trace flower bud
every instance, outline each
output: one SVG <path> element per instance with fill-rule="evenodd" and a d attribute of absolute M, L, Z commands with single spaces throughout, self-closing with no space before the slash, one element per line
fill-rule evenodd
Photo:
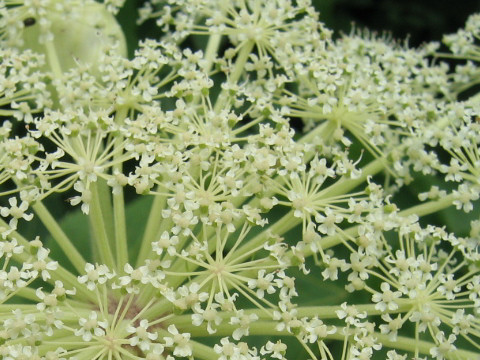
<path fill-rule="evenodd" d="M 37 254 L 39 249 L 43 247 L 43 245 L 38 236 L 35 239 L 29 242 L 29 251 L 31 255 L 35 255 Z"/>

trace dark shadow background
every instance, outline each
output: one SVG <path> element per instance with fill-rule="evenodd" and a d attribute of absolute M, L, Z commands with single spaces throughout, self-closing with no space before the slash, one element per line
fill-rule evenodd
<path fill-rule="evenodd" d="M 409 46 L 418 46 L 425 42 L 434 41 L 441 41 L 443 34 L 453 33 L 463 26 L 469 15 L 475 12 L 480 12 L 480 0 L 345 0 L 311 0 L 315 7 L 320 13 L 320 20 L 326 24 L 328 28 L 334 30 L 336 35 L 342 32 L 349 33 L 353 22 L 357 28 L 368 28 L 379 33 L 387 32 L 395 39 L 403 41 L 408 38 Z M 129 47 L 129 56 L 133 57 L 133 51 L 138 40 L 150 37 L 155 37 L 158 33 L 153 21 L 140 26 L 136 25 L 137 10 L 146 0 L 127 0 L 125 5 L 117 16 L 126 34 Z"/>
<path fill-rule="evenodd" d="M 436 40 L 440 41 L 443 34 L 452 33 L 464 25 L 465 21 L 470 14 L 480 11 L 480 0 L 458 0 L 454 1 L 442 0 L 313 0 L 314 5 L 321 13 L 321 18 L 328 27 L 336 31 L 350 32 L 352 20 L 358 27 L 364 27 L 381 32 L 388 31 L 395 39 L 404 39 L 408 37 L 410 46 L 417 46 L 424 42 Z"/>

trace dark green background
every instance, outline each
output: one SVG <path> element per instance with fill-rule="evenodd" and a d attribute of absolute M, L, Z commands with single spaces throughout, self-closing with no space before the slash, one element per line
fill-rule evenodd
<path fill-rule="evenodd" d="M 320 12 L 320 18 L 326 25 L 337 33 L 342 32 L 350 32 L 352 22 L 358 27 L 371 29 L 380 33 L 389 32 L 394 38 L 402 40 L 408 37 L 410 45 L 417 46 L 424 42 L 433 40 L 440 41 L 443 34 L 451 33 L 463 26 L 469 14 L 480 11 L 480 0 L 352 0 L 312 0 L 313 4 Z M 127 33 L 129 44 L 135 44 L 137 39 L 142 39 L 153 34 L 153 22 L 139 27 L 135 24 L 136 16 L 136 9 L 142 5 L 144 1 L 140 0 L 127 0 L 126 4 L 118 16 L 119 20 Z"/>
<path fill-rule="evenodd" d="M 363 27 L 367 27 L 379 31 L 390 31 L 395 38 L 403 39 L 409 37 L 411 45 L 416 46 L 426 41 L 441 40 L 442 34 L 454 32 L 464 25 L 466 18 L 472 13 L 480 11 L 480 0 L 456 0 L 451 1 L 441 0 L 313 0 L 316 6 L 324 15 L 323 20 L 331 29 L 349 31 L 351 20 Z"/>

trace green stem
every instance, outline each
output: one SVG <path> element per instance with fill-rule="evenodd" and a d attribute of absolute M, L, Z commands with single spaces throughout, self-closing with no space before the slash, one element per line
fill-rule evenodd
<path fill-rule="evenodd" d="M 144 261 L 148 258 L 152 251 L 151 244 L 156 238 L 159 232 L 163 222 L 168 222 L 167 219 L 162 219 L 161 212 L 166 206 L 166 198 L 162 196 L 156 195 L 151 206 L 149 215 L 141 243 L 140 250 L 136 262 L 136 266 L 142 265 Z"/>
<path fill-rule="evenodd" d="M 205 345 L 195 341 L 191 341 L 191 344 L 193 352 L 195 358 L 198 359 L 211 360 L 216 359 L 220 356 L 212 349 L 212 347 Z"/>
<path fill-rule="evenodd" d="M 245 242 L 236 252 L 235 250 L 236 257 L 239 257 L 248 252 L 256 248 L 261 244 L 266 242 L 270 236 L 270 234 L 281 235 L 285 234 L 296 226 L 301 223 L 301 218 L 294 217 L 292 212 L 290 211 L 281 218 L 271 225 L 265 230 L 263 230 L 258 234 L 254 237 Z"/>
<path fill-rule="evenodd" d="M 322 319 L 337 319 L 336 310 L 342 310 L 342 306 L 336 305 L 334 306 L 300 306 L 296 308 L 297 312 L 297 316 L 300 318 L 305 317 L 312 317 L 317 316 Z M 355 304 L 355 308 L 360 312 L 366 312 L 369 316 L 380 315 L 385 313 L 375 308 L 376 304 Z M 407 299 L 398 299 L 396 301 L 398 305 L 398 309 L 394 311 L 389 310 L 388 313 L 393 314 L 407 312 L 412 308 L 414 302 Z M 261 317 L 264 317 L 263 313 Z"/>
<path fill-rule="evenodd" d="M 390 340 L 388 336 L 377 332 L 371 335 L 377 338 L 377 341 L 381 343 L 383 346 L 394 349 L 398 349 L 414 353 L 416 348 L 418 348 L 419 352 L 423 354 L 430 354 L 431 349 L 436 346 L 435 344 L 427 341 L 420 340 L 416 341 L 415 339 L 408 337 L 398 336 L 395 341 Z M 478 352 L 474 352 L 460 349 L 457 349 L 445 355 L 446 359 L 457 360 L 479 360 L 480 356 Z"/>
<path fill-rule="evenodd" d="M 375 332 L 370 335 L 385 347 L 407 351 L 414 353 L 417 347 L 421 354 L 430 354 L 430 350 L 437 344 L 427 341 L 421 340 L 417 341 L 411 337 L 398 336 L 395 341 L 390 340 L 388 336 L 377 332 Z M 272 321 L 255 321 L 249 325 L 249 336 L 258 335 L 270 337 L 275 336 L 296 336 L 286 330 L 279 331 L 274 328 L 278 322 Z M 457 360 L 476 360 L 480 359 L 479 354 L 468 350 L 457 349 L 451 353 L 446 355 L 446 359 Z M 187 331 L 193 336 L 209 336 L 205 324 L 197 327 L 192 327 L 190 319 L 190 324 L 184 327 L 175 322 L 179 331 Z M 238 325 L 222 324 L 216 328 L 217 330 L 212 336 L 230 336 L 238 327 Z M 341 328 L 337 328 L 337 332 L 329 335 L 324 340 L 338 340 L 342 341 L 346 338 Z"/>
<path fill-rule="evenodd" d="M 115 263 L 113 255 L 107 235 L 105 226 L 104 222 L 104 218 L 102 214 L 102 208 L 100 204 L 100 198 L 98 188 L 96 183 L 90 183 L 90 190 L 92 195 L 92 199 L 90 205 L 90 210 L 89 217 L 90 223 L 92 228 L 96 247 L 98 248 L 99 261 L 106 265 L 111 269 L 115 269 Z"/>
<path fill-rule="evenodd" d="M 11 318 L 12 312 L 13 311 L 17 309 L 21 309 L 23 314 L 30 313 L 39 313 L 39 311 L 36 306 L 36 304 L 0 304 L 0 316 L 3 320 L 4 316 L 6 318 Z M 35 299 L 32 298 L 33 301 L 38 301 L 38 297 L 33 298 Z"/>
<path fill-rule="evenodd" d="M 312 130 L 304 134 L 298 141 L 299 143 L 306 144 L 315 144 L 315 137 L 319 137 L 323 140 L 327 139 L 326 138 L 326 133 L 330 133 L 329 128 L 330 128 L 329 123 L 331 122 L 325 121 L 316 127 Z"/>
<path fill-rule="evenodd" d="M 113 194 L 114 215 L 115 233 L 115 243 L 117 266 L 121 267 L 123 263 L 125 264 L 129 261 L 128 254 L 128 245 L 126 233 L 126 223 L 125 210 L 123 188 L 120 192 Z"/>
<path fill-rule="evenodd" d="M 76 248 L 68 237 L 61 228 L 57 221 L 53 217 L 46 207 L 45 207 L 41 201 L 37 201 L 32 207 L 39 218 L 45 226 L 52 236 L 52 237 L 60 247 L 69 260 L 73 265 L 78 272 L 81 273 L 84 271 L 86 262 L 82 255 Z"/>
<path fill-rule="evenodd" d="M 204 59 L 206 60 L 207 64 L 205 67 L 205 71 L 208 73 L 211 69 L 215 55 L 217 54 L 220 43 L 222 36 L 219 34 L 213 34 L 215 35 L 210 35 L 209 38 L 205 52 L 205 56 Z"/>
<path fill-rule="evenodd" d="M 455 198 L 453 194 L 449 194 L 441 199 L 427 202 L 422 204 L 417 205 L 399 212 L 399 215 L 405 217 L 414 214 L 418 216 L 423 216 L 437 212 L 449 207 L 452 205 Z"/>
<path fill-rule="evenodd" d="M 338 181 L 330 186 L 323 191 L 330 197 L 339 196 L 337 195 L 346 194 L 360 185 L 366 181 L 368 177 L 375 175 L 380 172 L 385 168 L 386 160 L 381 158 L 377 158 L 365 166 L 361 169 L 361 173 L 359 177 L 354 179 L 352 178 L 343 178 Z"/>
<path fill-rule="evenodd" d="M 47 41 L 45 44 L 48 61 L 53 74 L 56 79 L 61 79 L 63 73 L 53 41 Z"/>
<path fill-rule="evenodd" d="M 101 212 L 105 229 L 106 235 L 111 247 L 116 246 L 115 239 L 115 228 L 113 210 L 111 193 L 111 189 L 103 178 L 98 178 L 96 184 L 98 190 L 99 202 L 101 208 Z"/>
<path fill-rule="evenodd" d="M 15 112 L 15 110 L 1 109 L 0 110 L 0 116 L 13 116 L 13 115 Z"/>
<path fill-rule="evenodd" d="M 143 313 L 143 318 L 148 319 L 153 319 L 151 320 L 157 319 L 167 313 L 171 313 L 173 309 L 173 307 L 172 303 L 165 298 L 161 297 L 160 299 L 147 310 Z M 178 317 L 174 317 L 175 320 Z"/>
<path fill-rule="evenodd" d="M 297 317 L 302 318 L 306 317 L 310 318 L 317 317 L 323 320 L 328 319 L 338 319 L 336 312 L 338 310 L 342 310 L 342 307 L 338 305 L 332 306 L 300 306 L 294 309 L 297 311 Z M 185 331 L 191 324 L 191 314 L 184 315 L 179 315 L 167 320 L 164 322 L 165 326 L 172 324 L 174 324 L 178 327 L 185 327 Z M 359 312 L 365 312 L 370 316 L 382 315 L 384 312 L 375 308 L 376 304 L 356 304 L 355 307 Z M 272 318 L 266 313 L 257 309 L 243 309 L 246 317 L 255 313 L 258 317 L 258 321 L 272 321 Z M 403 313 L 407 312 L 411 309 L 412 305 L 408 300 L 404 301 L 398 301 L 399 308 L 394 311 L 389 311 L 389 314 Z M 224 320 L 228 320 L 235 315 L 233 312 L 218 312 L 217 315 Z M 204 336 L 209 336 L 205 325 L 204 331 L 205 330 Z M 225 325 L 221 324 L 216 328 L 220 329 Z"/>
<path fill-rule="evenodd" d="M 22 299 L 27 299 L 34 302 L 37 302 L 39 298 L 38 297 L 36 294 L 36 291 L 29 287 L 23 287 L 25 288 L 20 288 L 16 290 L 16 292 L 15 296 L 18 296 L 24 298 Z M 2 310 L 6 304 L 5 304 L 1 304 L 0 307 Z M 16 306 L 16 304 L 13 304 L 13 306 Z"/>
<path fill-rule="evenodd" d="M 230 74 L 227 81 L 231 84 L 236 84 L 245 70 L 245 65 L 247 62 L 253 48 L 256 43 L 252 41 L 249 41 L 242 47 L 236 60 L 233 70 Z M 226 90 L 222 90 L 219 95 L 215 104 L 214 108 L 215 112 L 219 112 L 223 108 L 224 108 L 228 98 L 228 93 Z"/>
<path fill-rule="evenodd" d="M 242 74 L 245 70 L 245 65 L 247 62 L 255 43 L 254 41 L 248 41 L 241 49 L 239 54 L 236 60 L 235 66 L 233 72 L 230 74 L 229 81 L 235 83 L 239 80 Z"/>
<path fill-rule="evenodd" d="M 121 268 L 122 264 L 126 264 L 129 260 L 128 255 L 128 246 L 124 196 L 123 187 L 121 190 L 112 194 L 113 200 L 113 212 L 114 236 L 117 266 Z M 115 164 L 113 168 L 113 173 L 123 173 L 123 167 L 121 162 L 117 163 L 116 160 L 123 155 L 122 152 L 116 152 L 117 145 L 122 143 L 123 137 L 116 137 L 113 152 L 115 153 L 114 160 Z M 122 123 L 127 116 L 127 108 L 120 108 L 115 116 L 116 123 Z"/>

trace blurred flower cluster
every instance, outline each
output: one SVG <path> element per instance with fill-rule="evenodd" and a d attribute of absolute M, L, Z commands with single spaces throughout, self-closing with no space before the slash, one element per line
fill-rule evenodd
<path fill-rule="evenodd" d="M 142 40 L 128 59 L 125 35 L 114 16 L 124 5 L 122 0 L 0 0 L 0 359 L 58 360 L 183 359 L 255 360 L 480 359 L 480 214 L 478 210 L 480 187 L 480 14 L 470 16 L 463 30 L 444 37 L 444 46 L 433 42 L 418 48 L 364 30 L 338 36 L 326 28 L 308 0 L 146 0 L 138 15 L 138 23 L 149 22 L 158 29 L 158 37 Z"/>

